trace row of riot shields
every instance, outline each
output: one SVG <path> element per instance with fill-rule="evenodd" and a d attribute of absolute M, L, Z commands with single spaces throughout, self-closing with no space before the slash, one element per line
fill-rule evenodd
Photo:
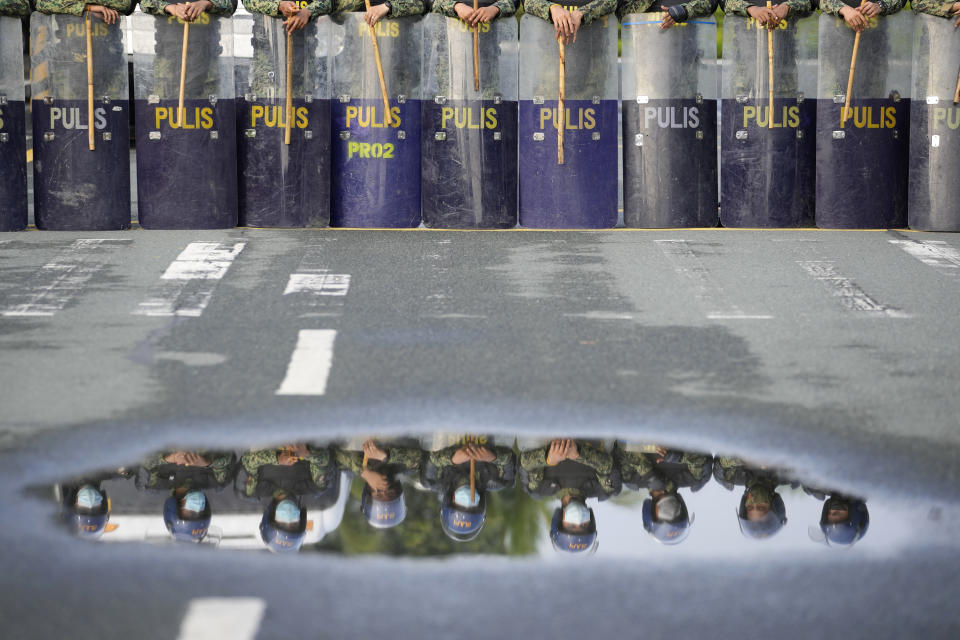
<path fill-rule="evenodd" d="M 622 109 L 624 224 L 633 227 L 714 226 L 719 221 L 732 227 L 888 227 L 905 225 L 909 197 L 911 227 L 960 230 L 960 217 L 949 205 L 957 182 L 947 176 L 960 135 L 960 109 L 952 101 L 960 52 L 950 21 L 902 13 L 873 20 L 860 39 L 858 64 L 850 97 L 846 93 L 854 35 L 843 21 L 827 15 L 784 21 L 771 31 L 752 20 L 729 15 L 724 24 L 725 58 L 719 85 L 713 20 L 695 20 L 661 31 L 657 14 L 632 14 L 622 22 L 622 89 L 617 90 L 617 23 L 611 15 L 585 27 L 562 52 L 550 23 L 528 16 L 509 20 L 480 25 L 475 78 L 473 32 L 460 21 L 439 16 L 382 20 L 375 28 L 378 57 L 362 14 L 322 17 L 289 36 L 278 19 L 257 15 L 223 19 L 205 15 L 188 26 L 174 18 L 137 14 L 112 26 L 93 20 L 89 39 L 83 17 L 35 14 L 31 19 L 36 226 L 51 229 L 120 229 L 129 225 L 129 109 L 124 33 L 133 52 L 139 220 L 145 228 L 320 226 L 489 228 L 605 228 L 617 224 L 618 98 Z M 22 68 L 18 67 L 19 21 L 4 18 L 0 23 L 0 146 L 13 152 L 0 154 L 0 229 L 22 228 L 26 222 L 24 149 Z M 911 72 L 915 110 L 911 120 Z"/>

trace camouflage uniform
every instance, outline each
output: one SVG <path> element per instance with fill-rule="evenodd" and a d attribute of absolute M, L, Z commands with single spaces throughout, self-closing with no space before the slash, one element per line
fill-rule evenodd
<path fill-rule="evenodd" d="M 142 484 L 143 488 L 159 490 L 183 488 L 200 490 L 212 488 L 221 488 L 232 482 L 236 469 L 236 456 L 231 452 L 203 451 L 194 451 L 198 454 L 211 460 L 210 464 L 205 467 L 182 465 L 166 461 L 164 457 L 173 452 L 159 452 L 147 458 L 141 465 L 142 473 L 146 475 L 145 481 L 139 480 L 138 485 Z"/>
<path fill-rule="evenodd" d="M 455 5 L 459 2 L 466 4 L 472 9 L 472 2 L 468 2 L 464 0 L 435 0 L 432 7 L 432 12 L 442 14 L 449 17 L 458 18 L 455 9 Z M 499 12 L 496 19 L 516 14 L 518 1 L 512 0 L 497 0 L 494 2 L 480 3 L 481 8 L 484 6 L 493 6 L 498 8 Z"/>
<path fill-rule="evenodd" d="M 905 4 L 905 0 L 871 0 L 880 5 L 880 15 L 883 16 L 894 14 L 900 11 Z M 851 5 L 845 3 L 841 0 L 820 0 L 820 9 L 825 13 L 837 16 L 840 16 L 840 10 Z"/>
<path fill-rule="evenodd" d="M 577 7 L 570 7 L 562 3 L 552 2 L 548 0 L 525 0 L 524 5 L 525 12 L 552 23 L 550 12 L 551 5 L 558 4 L 566 8 L 579 10 L 583 13 L 582 22 L 583 27 L 606 15 L 613 13 L 617 7 L 617 0 L 593 0 Z"/>
<path fill-rule="evenodd" d="M 262 472 L 270 471 L 272 467 L 281 472 L 290 471 L 290 486 L 285 486 L 285 481 L 270 479 L 274 498 L 279 493 L 287 492 L 299 495 L 310 493 L 323 493 L 330 485 L 334 474 L 338 474 L 338 470 L 331 466 L 332 457 L 328 448 L 317 449 L 307 444 L 308 456 L 292 465 L 280 465 L 278 458 L 283 449 L 276 448 L 249 451 L 241 456 L 241 464 L 246 474 L 243 486 L 243 494 L 248 497 L 256 496 Z M 308 475 L 313 486 L 307 486 L 301 480 Z"/>
<path fill-rule="evenodd" d="M 392 446 L 383 443 L 379 447 L 387 453 L 387 457 L 383 460 L 368 459 L 367 469 L 390 476 L 406 472 L 419 471 L 421 467 L 423 456 L 423 450 L 414 447 Z M 363 472 L 363 451 L 349 451 L 341 449 L 334 449 L 336 464 L 341 468 L 352 472 L 358 475 Z"/>
<path fill-rule="evenodd" d="M 273 17 L 283 17 L 278 10 L 279 4 L 281 0 L 242 0 L 246 10 L 251 13 L 257 13 Z M 331 13 L 333 4 L 333 0 L 311 0 L 305 5 L 299 8 L 306 9 L 311 12 L 310 20 L 314 20 L 320 15 L 325 15 Z"/>
<path fill-rule="evenodd" d="M 693 0 L 684 3 L 668 2 L 661 0 L 618 0 L 616 12 L 621 21 L 625 15 L 636 13 L 661 12 L 660 7 L 679 4 L 685 8 L 690 19 L 712 15 L 716 9 L 716 0 Z M 788 0 L 792 2 L 806 1 L 809 5 L 809 0 Z M 730 0 L 727 3 L 729 13 Z M 734 0 L 738 2 L 744 2 L 744 0 Z"/>
<path fill-rule="evenodd" d="M 469 482 L 469 461 L 458 464 L 453 464 L 452 455 L 464 445 L 456 444 L 430 453 L 421 474 L 421 484 L 430 490 L 445 492 Z M 516 458 L 511 448 L 495 445 L 486 445 L 497 457 L 491 462 L 474 462 L 477 475 L 477 486 L 488 491 L 499 490 L 514 485 L 516 472 Z"/>
<path fill-rule="evenodd" d="M 237 5 L 237 0 L 211 0 L 213 6 L 205 12 L 216 16 L 231 16 L 236 11 Z M 169 15 L 164 10 L 166 6 L 173 4 L 181 4 L 174 2 L 170 2 L 166 0 L 140 0 L 141 11 L 148 14 L 163 16 Z"/>
<path fill-rule="evenodd" d="M 774 7 L 778 4 L 786 4 L 788 7 L 787 20 L 804 17 L 810 15 L 814 9 L 811 0 L 785 0 L 785 2 L 774 2 Z M 724 9 L 725 13 L 745 17 L 749 17 L 748 8 L 752 6 L 765 7 L 766 3 L 759 0 L 754 1 L 746 0 L 727 0 Z"/>
<path fill-rule="evenodd" d="M 912 0 L 911 5 L 913 12 L 917 14 L 924 13 L 930 15 L 947 18 L 957 17 L 949 12 L 954 2 L 943 2 L 936 0 Z"/>
<path fill-rule="evenodd" d="M 713 468 L 713 475 L 716 481 L 730 491 L 737 485 L 743 486 L 749 491 L 759 487 L 773 492 L 776 487 L 783 484 L 790 484 L 780 478 L 774 471 L 767 469 L 760 469 L 749 465 L 739 458 L 721 456 L 716 458 Z"/>
<path fill-rule="evenodd" d="M 604 451 L 583 440 L 576 440 L 578 460 L 563 460 L 556 465 L 548 465 L 547 460 L 550 445 L 521 452 L 520 458 L 521 470 L 521 481 L 525 490 L 533 495 L 546 496 L 555 496 L 561 499 L 568 496 L 579 498 L 594 497 L 605 499 L 619 493 L 621 486 L 620 475 L 614 464 L 612 456 Z"/>
<path fill-rule="evenodd" d="M 82 16 L 84 13 L 88 4 L 98 4 L 117 11 L 124 15 L 130 15 L 135 7 L 136 3 L 134 0 L 97 0 L 89 2 L 82 0 L 35 0 L 34 5 L 34 10 L 47 14 L 62 14 L 78 16 Z"/>
<path fill-rule="evenodd" d="M 618 442 L 613 451 L 613 458 L 620 470 L 623 483 L 635 490 L 645 488 L 655 491 L 675 492 L 679 487 L 689 487 L 696 491 L 703 487 L 710 479 L 714 461 L 710 455 L 673 450 L 668 450 L 659 462 L 660 454 L 654 451 L 647 452 L 629 451 Z"/>
<path fill-rule="evenodd" d="M 425 11 L 425 3 L 421 0 L 390 0 L 391 10 L 384 16 L 387 18 L 394 18 L 417 15 L 422 15 Z M 333 0 L 333 6 L 332 13 L 355 12 L 364 12 L 366 8 L 363 0 Z M 371 0 L 371 7 L 382 4 L 387 0 Z"/>
<path fill-rule="evenodd" d="M 27 16 L 31 13 L 31 8 L 29 0 L 0 0 L 0 16 Z"/>

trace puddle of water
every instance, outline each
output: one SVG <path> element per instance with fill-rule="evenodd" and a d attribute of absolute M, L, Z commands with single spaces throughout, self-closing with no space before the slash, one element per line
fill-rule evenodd
<path fill-rule="evenodd" d="M 913 544 L 918 524 L 925 532 L 925 542 L 949 542 L 956 518 L 940 506 L 852 495 L 798 478 L 791 470 L 770 468 L 731 456 L 671 449 L 651 443 L 578 439 L 556 440 L 439 434 L 415 437 L 281 444 L 275 447 L 243 451 L 160 451 L 119 469 L 95 470 L 53 486 L 52 495 L 60 507 L 57 518 L 67 531 L 96 542 L 193 543 L 216 548 L 426 557 L 472 554 L 542 557 L 589 555 L 623 558 L 664 556 L 718 558 L 810 553 L 826 548 L 856 548 L 858 554 L 893 555 Z"/>

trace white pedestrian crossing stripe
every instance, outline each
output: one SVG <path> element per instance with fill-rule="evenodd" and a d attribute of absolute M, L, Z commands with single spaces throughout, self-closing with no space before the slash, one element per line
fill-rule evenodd
<path fill-rule="evenodd" d="M 336 330 L 320 329 L 318 330 L 303 330 L 299 331 L 297 344 L 290 359 L 285 377 L 275 395 L 314 396 L 325 395 L 329 375 L 333 360 L 333 353 Z"/>
<path fill-rule="evenodd" d="M 161 276 L 161 282 L 149 296 L 139 304 L 133 314 L 148 316 L 169 316 L 200 317 L 208 305 L 219 281 L 225 276 L 234 261 L 247 244 L 243 242 L 228 244 L 212 242 L 194 242 L 189 244 L 167 268 Z"/>
<path fill-rule="evenodd" d="M 253 640 L 257 635 L 267 604 L 260 598 L 237 598 L 199 598 L 191 600 L 186 613 L 181 623 L 178 640 Z"/>

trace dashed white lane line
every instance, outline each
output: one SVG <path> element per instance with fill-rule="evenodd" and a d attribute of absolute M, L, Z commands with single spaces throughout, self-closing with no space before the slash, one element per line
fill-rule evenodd
<path fill-rule="evenodd" d="M 336 330 L 321 329 L 319 330 L 299 330 L 297 343 L 290 360 L 285 377 L 275 395 L 320 396 L 325 394 L 329 375 L 333 359 L 333 352 Z"/>
<path fill-rule="evenodd" d="M 259 598 L 198 598 L 190 601 L 187 611 L 181 623 L 178 640 L 253 640 L 257 635 L 266 607 L 265 601 Z"/>
<path fill-rule="evenodd" d="M 8 317 L 49 317 L 61 310 L 79 293 L 90 279 L 103 268 L 104 260 L 96 258 L 103 247 L 122 245 L 132 242 L 132 239 L 78 239 L 35 273 L 28 284 L 13 297 L 13 301 L 0 309 L 0 315 Z"/>
<path fill-rule="evenodd" d="M 960 275 L 960 250 L 943 241 L 928 240 L 924 241 L 904 240 L 889 240 L 891 244 L 898 245 L 906 252 L 927 265 L 934 268 L 947 275 L 954 276 Z"/>
<path fill-rule="evenodd" d="M 897 318 L 909 318 L 908 314 L 883 304 L 868 294 L 855 282 L 850 278 L 838 272 L 834 262 L 825 260 L 810 260 L 806 261 L 797 261 L 798 265 L 811 276 L 825 285 L 833 297 L 838 299 L 842 307 L 848 311 L 860 313 L 867 316 L 881 316 Z"/>
<path fill-rule="evenodd" d="M 161 284 L 133 311 L 134 315 L 199 317 L 207 306 L 219 281 L 225 276 L 234 261 L 244 248 L 246 243 L 225 244 L 214 242 L 194 242 L 189 244 L 167 268 L 161 276 Z"/>
<path fill-rule="evenodd" d="M 284 291 L 284 295 L 303 293 L 328 296 L 346 296 L 348 292 L 351 278 L 350 274 L 335 274 L 319 272 L 321 273 L 294 273 L 289 276 L 288 283 Z"/>

